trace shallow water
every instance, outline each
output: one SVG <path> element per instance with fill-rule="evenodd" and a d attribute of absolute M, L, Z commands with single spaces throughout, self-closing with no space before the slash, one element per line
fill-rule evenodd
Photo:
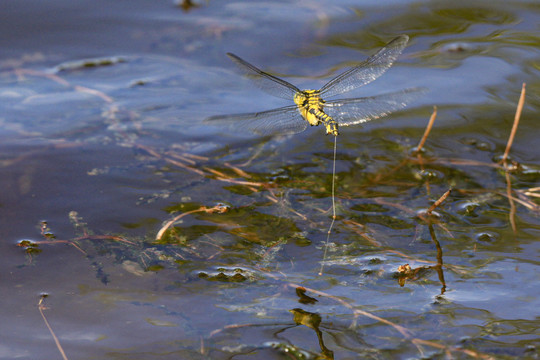
<path fill-rule="evenodd" d="M 334 2 L 210 2 L 186 9 L 171 2 L 52 2 L 20 1 L 11 3 L 0 15 L 0 166 L 0 235 L 2 308 L 0 359 L 39 359 L 62 358 L 38 309 L 41 294 L 46 293 L 44 314 L 69 359 L 255 359 L 536 358 L 538 354 L 538 265 L 540 157 L 536 114 L 539 108 L 539 5 L 532 1 L 492 2 L 487 6 L 461 2 L 363 2 Z M 210 115 L 266 110 L 291 104 L 259 91 L 239 75 L 224 53 L 232 52 L 302 88 L 317 88 L 348 67 L 359 63 L 398 34 L 409 34 L 411 41 L 395 65 L 380 79 L 350 95 L 367 96 L 410 87 L 427 87 L 429 92 L 405 110 L 361 126 L 342 128 L 337 141 L 337 218 L 323 262 L 325 235 L 331 220 L 332 138 L 319 126 L 293 136 L 264 137 L 227 132 L 227 128 L 201 122 Z M 510 156 L 518 167 L 507 174 L 498 164 L 506 147 L 523 81 L 527 83 L 527 98 Z M 435 104 L 438 108 L 437 120 L 420 157 L 413 155 Z M 428 217 L 424 212 L 450 188 L 451 195 Z M 171 220 L 171 227 L 157 240 L 158 232 Z"/>

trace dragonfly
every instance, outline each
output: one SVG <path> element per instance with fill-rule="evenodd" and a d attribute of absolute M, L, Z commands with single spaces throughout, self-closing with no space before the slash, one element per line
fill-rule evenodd
<path fill-rule="evenodd" d="M 324 125 L 327 134 L 338 135 L 340 126 L 348 126 L 364 123 L 387 115 L 392 112 L 403 108 L 420 94 L 424 92 L 424 88 L 411 88 L 375 96 L 334 100 L 324 100 L 353 90 L 372 82 L 387 71 L 404 49 L 409 39 L 408 35 L 400 35 L 392 40 L 373 55 L 360 64 L 344 72 L 331 80 L 319 90 L 301 90 L 294 85 L 286 81 L 261 70 L 231 52 L 227 54 L 246 76 L 250 79 L 261 89 L 274 96 L 294 101 L 294 105 L 287 106 L 271 110 L 251 113 L 212 116 L 205 121 L 221 121 L 227 123 L 235 124 L 238 129 L 247 129 L 257 134 L 263 135 L 282 134 L 292 134 L 304 131 L 309 125 L 313 126 Z"/>

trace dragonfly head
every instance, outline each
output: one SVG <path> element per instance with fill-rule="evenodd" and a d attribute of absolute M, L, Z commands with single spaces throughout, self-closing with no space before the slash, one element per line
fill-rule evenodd
<path fill-rule="evenodd" d="M 306 94 L 305 96 L 304 92 L 296 92 L 294 96 L 294 100 L 295 104 L 299 107 L 301 107 L 305 106 L 307 99 Z"/>

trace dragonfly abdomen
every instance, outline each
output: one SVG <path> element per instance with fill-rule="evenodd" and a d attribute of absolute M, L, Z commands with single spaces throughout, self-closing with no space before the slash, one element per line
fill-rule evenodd
<path fill-rule="evenodd" d="M 320 96 L 320 92 L 317 90 L 307 90 L 296 93 L 294 99 L 299 111 L 302 116 L 310 125 L 315 126 L 320 125 L 321 123 L 325 125 L 327 134 L 339 135 L 338 134 L 337 124 L 333 118 L 323 111 L 325 102 Z"/>
<path fill-rule="evenodd" d="M 307 111 L 314 116 L 319 122 L 324 124 L 326 129 L 326 135 L 331 134 L 337 136 L 338 134 L 338 126 L 335 120 L 330 116 L 323 111 L 316 108 L 311 108 Z"/>

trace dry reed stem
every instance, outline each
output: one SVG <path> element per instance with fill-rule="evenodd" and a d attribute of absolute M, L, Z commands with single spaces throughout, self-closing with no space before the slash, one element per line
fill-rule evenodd
<path fill-rule="evenodd" d="M 38 303 L 38 309 L 44 321 L 46 326 L 51 334 L 55 342 L 57 348 L 62 356 L 63 360 L 68 360 L 68 359 L 58 339 L 44 314 L 43 310 L 47 309 L 46 308 L 44 304 L 44 300 L 47 295 L 41 295 L 40 299 Z"/>
<path fill-rule="evenodd" d="M 204 344 L 204 339 L 201 335 L 200 337 L 200 351 L 201 355 L 205 355 L 206 352 Z"/>
<path fill-rule="evenodd" d="M 517 129 L 521 115 L 524 104 L 526 91 L 526 83 L 523 83 L 520 97 L 518 103 L 515 115 L 514 120 L 513 126 L 509 137 L 505 151 L 502 158 L 501 162 L 506 168 L 506 161 L 512 145 L 514 140 Z"/>
<path fill-rule="evenodd" d="M 230 168 L 240 176 L 246 178 L 250 178 L 253 177 L 238 167 L 233 165 L 229 163 L 225 163 L 224 165 Z"/>
<path fill-rule="evenodd" d="M 162 159 L 174 165 L 185 169 L 195 173 L 199 175 L 204 176 L 206 175 L 203 171 L 188 165 L 176 160 L 166 157 Z"/>
<path fill-rule="evenodd" d="M 531 192 L 530 191 L 526 191 L 524 192 L 523 193 L 523 194 L 531 197 L 536 197 L 540 198 L 540 194 Z"/>
<path fill-rule="evenodd" d="M 435 210 L 450 194 L 452 189 L 449 189 L 436 201 L 434 203 L 427 211 L 427 214 L 430 216 L 434 209 Z"/>
<path fill-rule="evenodd" d="M 233 178 L 217 170 L 206 167 L 204 169 L 208 172 L 212 173 L 212 174 L 216 175 L 216 180 L 247 186 L 252 191 L 256 193 L 257 189 L 253 187 L 264 187 L 265 184 L 260 182 L 253 182 L 240 180 L 236 180 Z"/>
<path fill-rule="evenodd" d="M 163 235 L 172 225 L 183 217 L 195 213 L 200 212 L 213 213 L 215 212 L 222 213 L 226 211 L 226 208 L 222 205 L 216 205 L 216 206 L 209 208 L 202 206 L 200 208 L 183 213 L 166 222 L 164 226 L 160 229 L 156 236 L 156 241 L 160 241 Z"/>
<path fill-rule="evenodd" d="M 176 159 L 186 162 L 191 165 L 196 165 L 197 163 L 196 161 L 191 159 L 187 157 L 182 154 L 178 154 L 178 153 L 171 151 L 169 151 L 165 153 L 165 154 Z"/>
<path fill-rule="evenodd" d="M 515 220 L 516 212 L 516 206 L 513 199 L 512 192 L 512 187 L 511 180 L 507 163 L 507 159 L 516 134 L 525 100 L 526 88 L 526 83 L 523 83 L 520 97 L 518 103 L 511 132 L 509 137 L 505 151 L 501 160 L 501 162 L 505 170 L 505 176 L 507 185 L 506 190 L 507 195 L 509 202 L 510 207 L 509 216 L 509 220 L 514 234 L 517 232 L 516 219 Z"/>
<path fill-rule="evenodd" d="M 540 205 L 538 205 L 532 201 L 529 197 L 535 197 L 540 198 L 540 194 L 532 193 L 526 192 L 528 191 L 518 190 L 514 190 L 518 195 L 518 197 L 512 197 L 513 200 L 519 203 L 531 211 L 540 212 Z"/>
<path fill-rule="evenodd" d="M 500 165 L 496 164 L 473 160 L 450 158 L 447 158 L 443 159 L 436 159 L 428 161 L 427 162 L 428 163 L 440 164 L 445 165 L 455 165 L 470 166 L 474 166 L 478 167 L 483 166 L 493 168 L 500 168 Z M 426 163 L 426 160 L 422 160 Z"/>
<path fill-rule="evenodd" d="M 136 145 L 136 147 L 145 151 L 150 155 L 158 159 L 164 160 L 169 163 L 195 173 L 204 177 L 212 175 L 216 176 L 214 180 L 245 186 L 249 188 L 252 192 L 257 192 L 259 187 L 265 187 L 265 184 L 260 182 L 254 182 L 239 180 L 237 180 L 222 172 L 208 167 L 203 167 L 203 170 L 194 167 L 179 161 L 180 159 L 194 165 L 193 160 L 187 158 L 187 153 L 180 155 L 169 154 L 169 156 L 165 157 L 153 149 L 143 145 Z M 232 170 L 241 176 L 250 177 L 247 173 L 233 166 L 229 166 Z M 190 157 L 200 158 L 196 156 L 192 156 Z M 177 158 L 178 160 L 171 158 L 173 157 Z"/>
<path fill-rule="evenodd" d="M 438 107 L 434 106 L 434 109 L 429 121 L 422 138 L 421 139 L 415 151 L 417 153 L 419 153 L 422 149 L 432 128 L 432 127 L 437 115 L 437 108 Z"/>
<path fill-rule="evenodd" d="M 120 242 L 131 245 L 135 245 L 136 243 L 118 236 L 106 235 L 85 235 L 76 238 L 70 241 L 91 240 L 111 240 Z"/>
<path fill-rule="evenodd" d="M 188 157 L 196 160 L 203 161 L 208 161 L 209 159 L 208 157 L 204 156 L 197 155 L 189 153 L 184 153 L 182 154 L 184 157 Z"/>

